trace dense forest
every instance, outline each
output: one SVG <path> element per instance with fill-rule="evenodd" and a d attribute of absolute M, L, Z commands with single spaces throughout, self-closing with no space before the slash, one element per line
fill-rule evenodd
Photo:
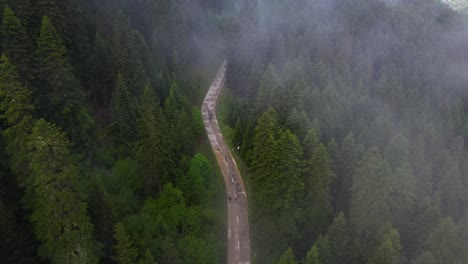
<path fill-rule="evenodd" d="M 468 18 L 436 0 L 221 0 L 0 0 L 0 263 L 71 263 L 159 264 L 225 263 L 226 251 L 225 195 L 216 164 L 205 139 L 200 105 L 209 80 L 224 59 L 228 60 L 226 90 L 221 97 L 223 130 L 239 158 L 248 191 L 252 263 L 309 264 L 466 264 L 468 259 Z"/>
<path fill-rule="evenodd" d="M 247 1 L 234 15 L 225 18 L 224 25 L 228 57 L 227 84 L 233 97 L 223 99 L 231 105 L 225 119 L 232 132 L 232 144 L 240 146 L 240 155 L 248 170 L 246 177 L 250 200 L 249 217 L 255 263 L 320 263 L 324 264 L 353 263 L 386 264 L 395 263 L 433 264 L 468 263 L 468 78 L 468 25 L 466 17 L 453 11 L 440 1 L 422 0 L 392 1 L 366 0 L 262 1 Z"/>
<path fill-rule="evenodd" d="M 0 53 L 0 108 L 1 114 L 0 205 L 0 263 L 223 263 L 224 255 L 224 214 L 217 211 L 219 197 L 223 197 L 212 163 L 199 146 L 204 132 L 199 106 L 202 81 L 199 74 L 189 74 L 200 61 L 200 52 L 193 39 L 207 34 L 216 35 L 210 21 L 221 8 L 214 0 L 188 4 L 184 1 L 64 0 L 1 0 Z"/>

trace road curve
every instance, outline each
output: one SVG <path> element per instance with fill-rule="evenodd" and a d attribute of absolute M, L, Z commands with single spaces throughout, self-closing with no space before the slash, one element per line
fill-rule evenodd
<path fill-rule="evenodd" d="M 250 242 L 249 233 L 248 214 L 247 197 L 244 184 L 236 163 L 229 149 L 219 128 L 216 113 L 216 107 L 217 101 L 225 81 L 225 73 L 227 64 L 225 60 L 208 91 L 202 105 L 202 113 L 206 131 L 210 143 L 224 178 L 226 190 L 228 214 L 228 255 L 227 264 L 250 264 Z"/>

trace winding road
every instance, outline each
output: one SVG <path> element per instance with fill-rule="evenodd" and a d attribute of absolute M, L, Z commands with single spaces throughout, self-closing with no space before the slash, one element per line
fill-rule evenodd
<path fill-rule="evenodd" d="M 224 178 L 227 198 L 228 218 L 228 255 L 227 264 L 250 264 L 250 246 L 247 197 L 243 181 L 236 163 L 224 139 L 219 127 L 216 115 L 216 105 L 225 81 L 225 73 L 227 64 L 225 60 L 217 74 L 206 95 L 202 105 L 202 113 L 206 131 L 210 143 Z"/>

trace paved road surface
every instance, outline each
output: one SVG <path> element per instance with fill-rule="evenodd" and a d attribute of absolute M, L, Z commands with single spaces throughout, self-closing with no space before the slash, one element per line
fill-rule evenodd
<path fill-rule="evenodd" d="M 228 213 L 228 257 L 227 264 L 250 264 L 250 245 L 249 232 L 247 198 L 244 184 L 236 163 L 220 131 L 216 115 L 216 104 L 220 93 L 225 81 L 226 60 L 221 67 L 206 96 L 202 105 L 202 113 L 206 131 L 211 145 L 223 175 L 226 189 Z"/>

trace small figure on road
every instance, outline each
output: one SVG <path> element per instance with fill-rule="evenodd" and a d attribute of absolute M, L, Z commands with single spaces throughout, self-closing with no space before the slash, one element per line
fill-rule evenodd
<path fill-rule="evenodd" d="M 228 199 L 230 203 L 231 201 L 231 196 L 228 196 Z"/>

